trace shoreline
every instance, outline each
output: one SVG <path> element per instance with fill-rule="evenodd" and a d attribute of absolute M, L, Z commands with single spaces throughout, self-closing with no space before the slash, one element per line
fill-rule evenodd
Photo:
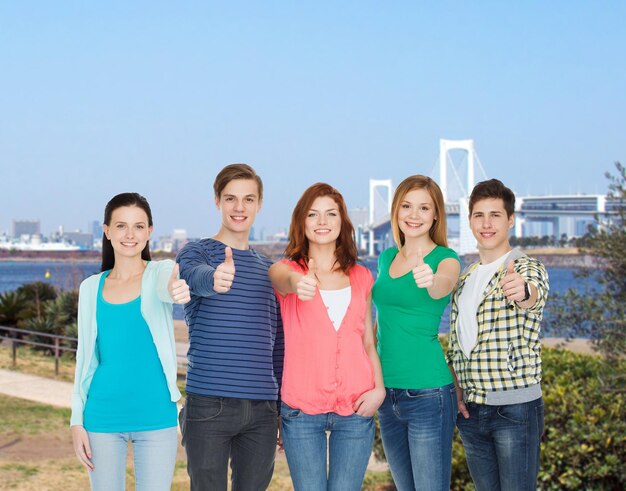
<path fill-rule="evenodd" d="M 0 250 L 0 263 L 12 262 L 21 263 L 27 262 L 40 263 L 46 262 L 66 264 L 87 263 L 99 263 L 101 259 L 101 251 L 79 251 L 37 252 L 29 251 L 21 252 Z M 553 268 L 586 268 L 601 269 L 601 262 L 594 256 L 581 252 L 575 248 L 537 248 L 535 249 L 521 249 L 524 253 L 541 261 L 545 266 Z M 284 243 L 276 243 L 274 244 L 252 244 L 252 248 L 274 260 L 279 260 L 284 250 Z M 157 260 L 166 259 L 174 259 L 177 254 L 158 251 L 152 253 L 153 259 Z M 473 253 L 461 256 L 465 264 L 470 264 L 478 260 L 478 255 Z M 360 256 L 361 262 L 368 262 L 376 259 L 368 256 Z"/>

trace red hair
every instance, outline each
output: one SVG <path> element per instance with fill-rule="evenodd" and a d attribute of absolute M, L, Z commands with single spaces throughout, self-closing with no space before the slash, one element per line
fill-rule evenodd
<path fill-rule="evenodd" d="M 355 239 L 354 228 L 350 220 L 343 197 L 335 188 L 325 183 L 316 183 L 305 190 L 295 207 L 292 216 L 289 232 L 289 241 L 285 251 L 285 256 L 291 260 L 297 262 L 305 269 L 307 268 L 309 243 L 305 233 L 305 223 L 307 215 L 315 200 L 320 197 L 330 197 L 337 205 L 341 220 L 341 229 L 336 242 L 335 256 L 338 269 L 347 274 L 356 263 L 358 254 Z"/>

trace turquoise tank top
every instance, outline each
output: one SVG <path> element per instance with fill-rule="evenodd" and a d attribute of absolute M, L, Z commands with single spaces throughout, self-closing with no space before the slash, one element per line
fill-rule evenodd
<path fill-rule="evenodd" d="M 141 296 L 124 304 L 112 304 L 103 299 L 102 290 L 107 271 L 101 276 L 98 292 L 96 314 L 97 330 L 96 353 L 99 363 L 90 386 L 84 410 L 84 427 L 90 432 L 124 432 L 156 430 L 177 426 L 177 410 L 176 403 L 170 400 L 170 395 L 161 363 L 148 326 L 141 313 Z"/>

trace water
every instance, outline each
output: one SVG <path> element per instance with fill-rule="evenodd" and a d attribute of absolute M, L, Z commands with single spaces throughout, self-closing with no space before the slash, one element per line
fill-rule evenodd
<path fill-rule="evenodd" d="M 100 271 L 100 262 L 39 262 L 11 261 L 9 262 L 0 262 L 0 293 L 17 289 L 23 284 L 38 281 L 49 283 L 60 289 L 77 289 L 83 279 Z M 574 276 L 576 269 L 572 268 L 548 268 L 550 280 L 550 293 L 558 292 L 562 293 L 571 288 L 584 290 L 587 284 L 593 285 L 593 279 L 579 279 Z M 439 331 L 444 333 L 449 331 L 449 306 L 444 313 Z M 174 318 L 183 320 L 183 311 L 181 306 L 174 305 Z M 376 261 L 366 261 L 365 264 L 376 277 Z M 549 300 L 545 310 L 549 310 Z"/>
<path fill-rule="evenodd" d="M 82 280 L 93 274 L 100 272 L 100 262 L 58 262 L 52 261 L 38 262 L 16 261 L 0 262 L 0 293 L 17 289 L 24 284 L 39 281 L 53 285 L 61 290 L 78 289 Z M 174 304 L 174 319 L 184 319 L 182 306 Z"/>

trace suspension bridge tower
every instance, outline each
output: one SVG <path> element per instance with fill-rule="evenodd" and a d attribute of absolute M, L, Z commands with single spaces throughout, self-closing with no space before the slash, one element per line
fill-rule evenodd
<path fill-rule="evenodd" d="M 460 255 L 476 252 L 476 243 L 469 226 L 469 209 L 468 205 L 469 197 L 474 186 L 477 167 L 483 177 L 485 173 L 476 153 L 473 140 L 454 140 L 440 139 L 439 168 L 439 184 L 441 188 L 446 206 L 446 211 L 450 216 L 458 213 L 459 221 L 459 244 L 455 248 Z M 450 151 L 463 151 L 465 156 L 460 165 L 456 165 L 450 155 Z"/>
<path fill-rule="evenodd" d="M 390 216 L 392 197 L 393 192 L 391 179 L 369 179 L 369 231 L 368 242 L 368 254 L 373 257 L 375 253 L 375 234 L 374 227 L 376 223 L 382 220 L 388 220 Z M 380 194 L 381 188 L 387 195 Z M 383 210 L 380 210 L 379 203 L 383 205 Z"/>

